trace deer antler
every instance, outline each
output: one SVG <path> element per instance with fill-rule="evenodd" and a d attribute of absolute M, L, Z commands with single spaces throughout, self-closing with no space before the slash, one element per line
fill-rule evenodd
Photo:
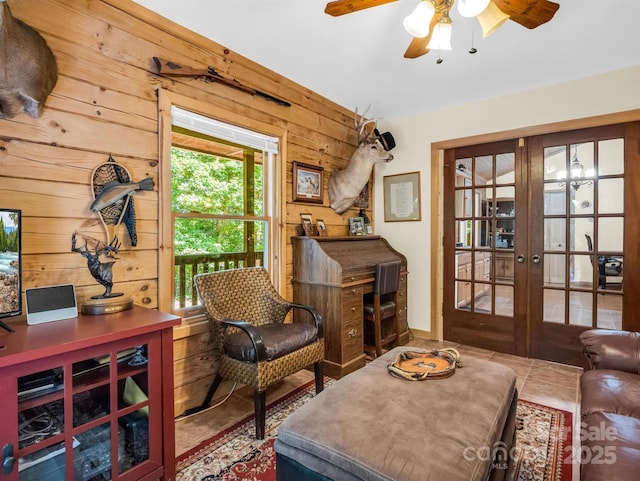
<path fill-rule="evenodd" d="M 356 106 L 355 113 L 355 122 L 356 130 L 358 133 L 358 144 L 361 144 L 370 134 L 375 128 L 377 124 L 377 120 L 375 119 L 366 120 L 365 117 L 371 106 L 370 104 L 363 114 L 358 119 L 358 110 Z M 373 124 L 373 129 L 367 132 L 366 127 L 369 124 Z"/>

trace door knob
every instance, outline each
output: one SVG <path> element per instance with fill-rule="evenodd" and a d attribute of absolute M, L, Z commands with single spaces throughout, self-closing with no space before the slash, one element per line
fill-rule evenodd
<path fill-rule="evenodd" d="M 522 263 L 525 262 L 526 258 L 526 256 L 522 255 L 518 255 L 516 259 L 518 263 Z"/>
<path fill-rule="evenodd" d="M 541 257 L 539 255 L 536 255 L 532 256 L 532 261 L 535 265 L 536 264 L 540 263 Z"/>

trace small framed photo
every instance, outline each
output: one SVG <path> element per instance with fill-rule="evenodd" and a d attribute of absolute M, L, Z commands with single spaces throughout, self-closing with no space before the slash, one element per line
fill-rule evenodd
<path fill-rule="evenodd" d="M 317 219 L 317 222 L 318 234 L 323 237 L 327 236 L 326 226 L 323 220 L 324 219 Z"/>
<path fill-rule="evenodd" d="M 316 203 L 323 204 L 323 168 L 304 164 L 294 161 L 293 164 L 293 176 L 292 180 L 293 188 L 293 202 L 299 202 Z"/>
<path fill-rule="evenodd" d="M 361 217 L 349 217 L 349 235 L 366 235 L 364 223 L 364 219 Z"/>
<path fill-rule="evenodd" d="M 317 236 L 318 232 L 317 227 L 313 224 L 312 215 L 310 214 L 304 213 L 300 214 L 302 227 L 305 235 L 308 236 Z"/>

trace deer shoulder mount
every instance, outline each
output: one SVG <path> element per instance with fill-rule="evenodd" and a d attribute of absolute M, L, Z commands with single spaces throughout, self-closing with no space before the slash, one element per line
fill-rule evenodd
<path fill-rule="evenodd" d="M 46 99 L 53 89 L 57 81 L 58 76 L 56 60 L 43 37 L 31 27 L 20 20 L 13 17 L 6 1 L 0 0 L 0 118 L 9 119 L 22 112 L 26 112 L 35 118 L 40 116 Z"/>
<path fill-rule="evenodd" d="M 356 108 L 356 129 L 359 135 L 358 146 L 345 169 L 333 171 L 329 180 L 328 190 L 330 206 L 339 214 L 346 212 L 354 204 L 370 177 L 375 163 L 384 162 L 390 162 L 394 157 L 388 151 L 395 147 L 393 136 L 388 132 L 380 134 L 376 128 L 376 120 L 364 120 L 364 113 L 359 120 Z M 373 124 L 373 128 L 367 128 L 368 124 Z"/>

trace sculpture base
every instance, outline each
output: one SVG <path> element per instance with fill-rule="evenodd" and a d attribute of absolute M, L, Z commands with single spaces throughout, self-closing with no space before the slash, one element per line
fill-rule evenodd
<path fill-rule="evenodd" d="M 125 297 L 116 297 L 101 299 L 89 299 L 81 306 L 81 314 L 96 315 L 115 313 L 130 309 L 133 307 L 133 301 L 131 297 L 127 296 Z"/>

